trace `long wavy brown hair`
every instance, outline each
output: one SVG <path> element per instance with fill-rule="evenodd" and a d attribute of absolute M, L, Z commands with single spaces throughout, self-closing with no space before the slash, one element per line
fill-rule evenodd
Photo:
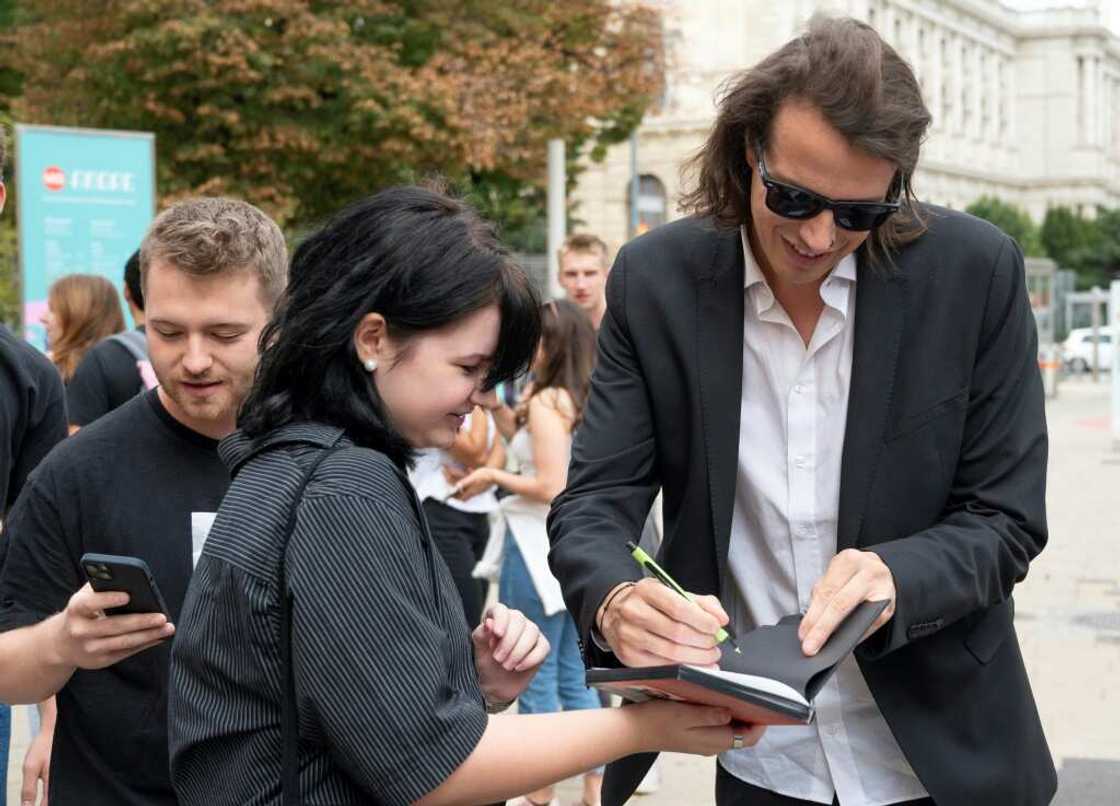
<path fill-rule="evenodd" d="M 81 360 L 89 349 L 104 338 L 124 330 L 125 326 L 117 291 L 109 281 L 100 276 L 84 274 L 71 274 L 54 281 L 48 292 L 48 305 L 56 320 L 60 336 L 50 344 L 51 358 L 65 381 L 69 381 Z"/>
<path fill-rule="evenodd" d="M 549 389 L 562 389 L 570 396 L 575 412 L 571 427 L 575 428 L 582 419 L 582 413 L 589 393 L 591 376 L 596 360 L 596 335 L 589 318 L 583 310 L 569 300 L 552 300 L 541 306 L 541 337 L 540 348 L 543 353 L 543 361 L 534 371 L 531 394 L 527 400 Z"/>
<path fill-rule="evenodd" d="M 751 170 L 745 158 L 748 146 L 767 146 L 772 123 L 783 101 L 794 99 L 810 102 L 854 147 L 895 164 L 897 171 L 890 191 L 901 203 L 901 209 L 870 235 L 860 248 L 874 265 L 889 266 L 893 252 L 927 230 L 912 189 L 912 179 L 931 118 L 921 94 L 921 88 L 909 65 L 869 26 L 857 20 L 817 14 L 809 22 L 808 30 L 727 83 L 722 90 L 717 118 L 703 147 L 687 162 L 683 173 L 692 178 L 693 188 L 681 197 L 682 209 L 712 219 L 718 227 L 734 229 L 750 221 Z"/>

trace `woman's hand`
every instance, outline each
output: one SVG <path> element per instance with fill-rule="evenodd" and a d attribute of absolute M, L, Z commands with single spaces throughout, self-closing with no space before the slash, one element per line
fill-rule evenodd
<path fill-rule="evenodd" d="M 539 667 L 548 656 L 550 645 L 537 626 L 518 611 L 496 602 L 485 612 L 481 624 L 471 633 L 475 651 L 475 662 L 481 688 L 488 704 L 499 704 L 512 702 L 526 689 Z"/>
<path fill-rule="evenodd" d="M 483 467 L 471 472 L 459 480 L 456 486 L 457 490 L 455 497 L 464 501 L 482 493 L 494 486 L 495 482 L 493 468 Z"/>
<path fill-rule="evenodd" d="M 647 752 L 663 751 L 707 755 L 713 755 L 730 750 L 754 746 L 765 732 L 765 725 L 748 725 L 733 721 L 730 712 L 724 708 L 661 700 L 655 700 L 633 705 L 620 710 L 636 719 L 640 747 Z"/>
<path fill-rule="evenodd" d="M 470 471 L 464 468 L 444 464 L 441 468 L 446 481 L 453 486 L 457 485 L 460 481 L 468 475 Z"/>

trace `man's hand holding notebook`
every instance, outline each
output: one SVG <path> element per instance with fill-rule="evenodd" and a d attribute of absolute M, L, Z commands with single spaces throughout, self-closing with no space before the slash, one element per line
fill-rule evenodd
<path fill-rule="evenodd" d="M 838 665 L 857 645 L 888 606 L 888 600 L 861 603 L 843 620 L 816 654 L 808 657 L 804 654 L 798 632 L 802 617 L 799 613 L 786 616 L 774 625 L 762 626 L 738 638 L 739 652 L 724 652 L 719 670 L 678 664 L 640 668 L 590 669 L 587 674 L 588 684 L 635 701 L 653 698 L 666 698 L 728 707 L 739 721 L 755 724 L 807 724 L 814 719 L 813 699 Z"/>

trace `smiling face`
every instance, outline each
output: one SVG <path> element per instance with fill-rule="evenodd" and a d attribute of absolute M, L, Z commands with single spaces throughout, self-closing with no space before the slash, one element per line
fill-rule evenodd
<path fill-rule="evenodd" d="M 856 149 L 824 117 L 813 105 L 792 100 L 783 102 L 774 118 L 764 159 L 768 174 L 777 181 L 798 186 L 834 200 L 855 201 L 881 201 L 885 199 L 897 168 L 889 161 Z M 752 171 L 750 202 L 751 220 L 749 228 L 752 250 L 773 290 L 779 294 L 784 289 L 819 285 L 842 259 L 853 252 L 869 237 L 870 233 L 851 231 L 836 226 L 832 211 L 825 209 L 811 219 L 795 220 L 778 216 L 765 205 L 766 190 L 758 176 L 758 156 L 752 146 L 746 156 Z"/>
<path fill-rule="evenodd" d="M 377 314 L 367 314 L 355 331 L 355 346 L 359 360 L 375 359 L 378 364 L 373 376 L 377 392 L 394 427 L 414 448 L 449 448 L 467 417 L 476 405 L 481 405 L 481 388 L 489 370 L 497 347 L 500 319 L 499 307 L 493 304 L 469 314 L 446 326 L 398 341 L 388 335 L 384 318 Z"/>
<path fill-rule="evenodd" d="M 220 439 L 234 430 L 237 411 L 250 388 L 258 361 L 258 338 L 268 318 L 257 271 L 237 271 L 201 276 L 191 275 L 162 260 L 154 259 L 148 269 L 145 296 L 149 358 L 160 385 L 160 398 L 170 414 L 192 430 Z"/>

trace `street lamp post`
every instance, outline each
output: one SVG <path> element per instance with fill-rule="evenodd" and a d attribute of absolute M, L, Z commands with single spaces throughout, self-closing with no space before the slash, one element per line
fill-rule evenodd
<path fill-rule="evenodd" d="M 640 223 L 639 203 L 640 185 L 640 176 L 638 172 L 638 132 L 636 127 L 630 137 L 630 171 L 631 175 L 630 192 L 630 214 L 629 237 L 632 238 L 638 235 Z"/>
<path fill-rule="evenodd" d="M 558 254 L 566 235 L 566 182 L 565 145 L 563 140 L 556 138 L 548 141 L 548 182 L 547 205 L 547 243 L 548 289 L 550 297 L 560 297 L 564 294 L 559 284 Z"/>

